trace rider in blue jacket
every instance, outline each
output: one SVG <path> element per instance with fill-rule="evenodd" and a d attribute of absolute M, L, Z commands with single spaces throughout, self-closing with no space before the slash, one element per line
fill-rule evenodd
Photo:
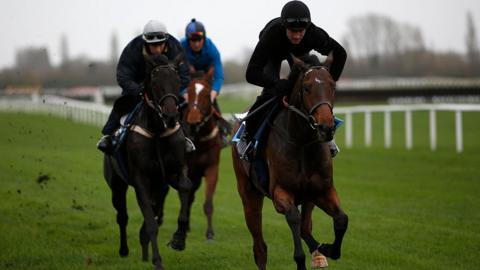
<path fill-rule="evenodd" d="M 219 114 L 220 110 L 216 99 L 219 94 L 224 81 L 224 74 L 220 54 L 217 48 L 211 39 L 207 37 L 204 25 L 195 19 L 193 19 L 186 25 L 185 36 L 180 42 L 185 51 L 185 54 L 190 66 L 191 71 L 202 71 L 206 73 L 213 65 L 214 71 L 212 85 L 211 98 L 213 105 Z M 229 132 L 230 126 L 221 118 L 219 122 L 219 127 L 225 137 Z M 185 88 L 180 94 L 187 100 L 187 92 Z"/>

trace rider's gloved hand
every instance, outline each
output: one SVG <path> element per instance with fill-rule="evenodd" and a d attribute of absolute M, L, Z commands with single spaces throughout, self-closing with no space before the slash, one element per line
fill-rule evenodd
<path fill-rule="evenodd" d="M 279 79 L 275 84 L 274 88 L 274 92 L 276 96 L 284 96 L 289 94 L 293 86 L 293 83 L 290 81 L 286 79 Z"/>

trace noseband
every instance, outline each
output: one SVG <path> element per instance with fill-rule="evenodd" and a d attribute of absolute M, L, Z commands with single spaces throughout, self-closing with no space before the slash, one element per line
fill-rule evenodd
<path fill-rule="evenodd" d="M 178 110 L 178 104 L 179 100 L 177 96 L 177 95 L 171 93 L 167 93 L 162 96 L 158 98 L 154 90 L 150 88 L 153 99 L 149 98 L 146 91 L 145 91 L 143 95 L 145 101 L 147 105 L 157 112 L 158 115 L 162 120 L 163 123 L 165 119 L 165 113 L 162 107 L 162 105 L 166 99 L 171 98 L 173 98 Z M 160 72 L 160 69 L 167 69 L 172 72 L 173 71 L 176 75 L 176 70 L 174 66 L 175 65 L 168 64 L 164 64 L 166 65 L 159 65 L 157 66 L 151 71 L 150 76 L 150 81 L 154 81 L 151 79 L 157 74 Z"/>
<path fill-rule="evenodd" d="M 306 108 L 304 100 L 304 92 L 306 91 L 305 87 L 302 87 L 299 92 L 300 92 L 300 96 L 302 108 L 301 110 L 297 108 L 293 105 L 288 104 L 285 96 L 283 99 L 283 104 L 290 110 L 294 112 L 306 120 L 311 128 L 315 130 L 319 129 L 320 125 L 316 121 L 314 117 L 315 111 L 321 106 L 325 105 L 329 107 L 331 113 L 333 113 L 333 107 L 331 103 L 327 101 L 320 101 L 314 104 L 310 109 Z M 311 67 L 304 73 L 303 78 L 310 72 L 315 69 L 322 69 L 320 68 L 327 69 L 322 66 L 315 66 Z M 317 77 L 315 80 L 321 82 Z M 308 114 L 304 113 L 305 110 Z"/>

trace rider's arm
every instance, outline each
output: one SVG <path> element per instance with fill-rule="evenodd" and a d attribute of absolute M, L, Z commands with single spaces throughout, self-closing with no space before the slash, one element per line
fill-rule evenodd
<path fill-rule="evenodd" d="M 179 91 L 179 94 L 182 95 L 186 92 L 186 88 L 187 88 L 190 81 L 189 64 L 185 54 L 184 50 L 179 41 L 175 39 L 171 36 L 168 41 L 172 40 L 171 47 L 174 59 L 179 61 L 178 62 L 177 72 L 180 78 L 181 83 Z"/>
<path fill-rule="evenodd" d="M 211 42 L 210 50 L 211 54 L 212 62 L 214 69 L 213 79 L 212 86 L 212 90 L 216 92 L 218 94 L 219 93 L 224 81 L 224 75 L 223 68 L 219 51 L 218 50 L 215 45 Z"/>
<path fill-rule="evenodd" d="M 138 95 L 141 88 L 140 84 L 137 81 L 139 77 L 140 67 L 142 64 L 141 53 L 136 52 L 135 49 L 136 47 L 135 40 L 132 40 L 125 48 L 122 53 L 119 60 L 117 67 L 116 74 L 117 81 L 119 85 L 122 89 L 122 95 Z M 140 54 L 140 62 L 138 60 Z"/>
<path fill-rule="evenodd" d="M 325 31 L 318 27 L 314 27 L 313 32 L 315 42 L 316 41 L 314 49 L 324 55 L 328 55 L 331 51 L 333 55 L 333 61 L 329 69 L 333 79 L 337 81 L 341 75 L 347 58 L 347 54 L 344 48 L 335 40 L 328 35 Z"/>

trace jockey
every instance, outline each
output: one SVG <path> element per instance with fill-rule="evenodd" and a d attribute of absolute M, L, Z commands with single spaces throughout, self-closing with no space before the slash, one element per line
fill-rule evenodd
<path fill-rule="evenodd" d="M 335 82 L 339 79 L 344 67 L 347 55 L 345 49 L 335 40 L 328 35 L 322 28 L 318 27 L 311 22 L 310 12 L 307 6 L 302 1 L 290 1 L 283 6 L 280 17 L 270 20 L 260 33 L 258 42 L 248 64 L 246 72 L 246 80 L 250 83 L 264 88 L 250 109 L 250 113 L 254 111 L 271 98 L 285 96 L 293 86 L 287 79 L 280 79 L 280 70 L 282 61 L 287 60 L 292 67 L 290 54 L 303 59 L 307 58 L 312 59 L 309 53 L 312 49 L 323 55 L 328 55 L 331 51 L 333 55 L 333 61 L 330 68 L 330 73 Z M 237 145 L 240 155 L 246 158 L 253 146 L 252 140 L 264 114 L 268 111 L 269 106 L 264 106 L 246 120 L 246 131 Z M 329 144 L 333 157 L 339 150 L 332 140 Z"/>
<path fill-rule="evenodd" d="M 214 67 L 214 71 L 212 84 L 211 99 L 213 106 L 219 114 L 220 110 L 216 99 L 219 94 L 224 81 L 224 77 L 223 68 L 219 51 L 211 39 L 207 37 L 204 25 L 194 18 L 187 24 L 185 31 L 185 37 L 181 40 L 181 44 L 184 48 L 187 59 L 190 65 L 190 70 L 194 72 L 197 71 L 202 71 L 207 73 L 210 67 Z M 218 124 L 223 136 L 225 143 L 226 141 L 226 136 L 230 131 L 230 125 L 221 118 Z M 187 101 L 188 95 L 186 89 L 181 94 Z"/>
<path fill-rule="evenodd" d="M 164 24 L 155 20 L 150 20 L 144 27 L 143 34 L 139 35 L 129 42 L 121 54 L 117 67 L 116 75 L 118 84 L 122 89 L 121 97 L 126 96 L 131 99 L 133 104 L 140 102 L 140 95 L 143 88 L 142 83 L 146 74 L 145 73 L 146 64 L 144 58 L 144 54 L 153 55 L 165 55 L 168 59 L 173 60 L 180 56 L 182 60 L 178 68 L 178 72 L 181 82 L 181 89 L 185 89 L 190 81 L 189 71 L 182 48 L 178 40 L 168 34 L 167 30 Z M 103 136 L 97 144 L 97 148 L 103 152 L 107 153 L 111 153 L 112 149 L 112 135 L 119 126 L 121 115 L 113 109 L 102 131 Z"/>

